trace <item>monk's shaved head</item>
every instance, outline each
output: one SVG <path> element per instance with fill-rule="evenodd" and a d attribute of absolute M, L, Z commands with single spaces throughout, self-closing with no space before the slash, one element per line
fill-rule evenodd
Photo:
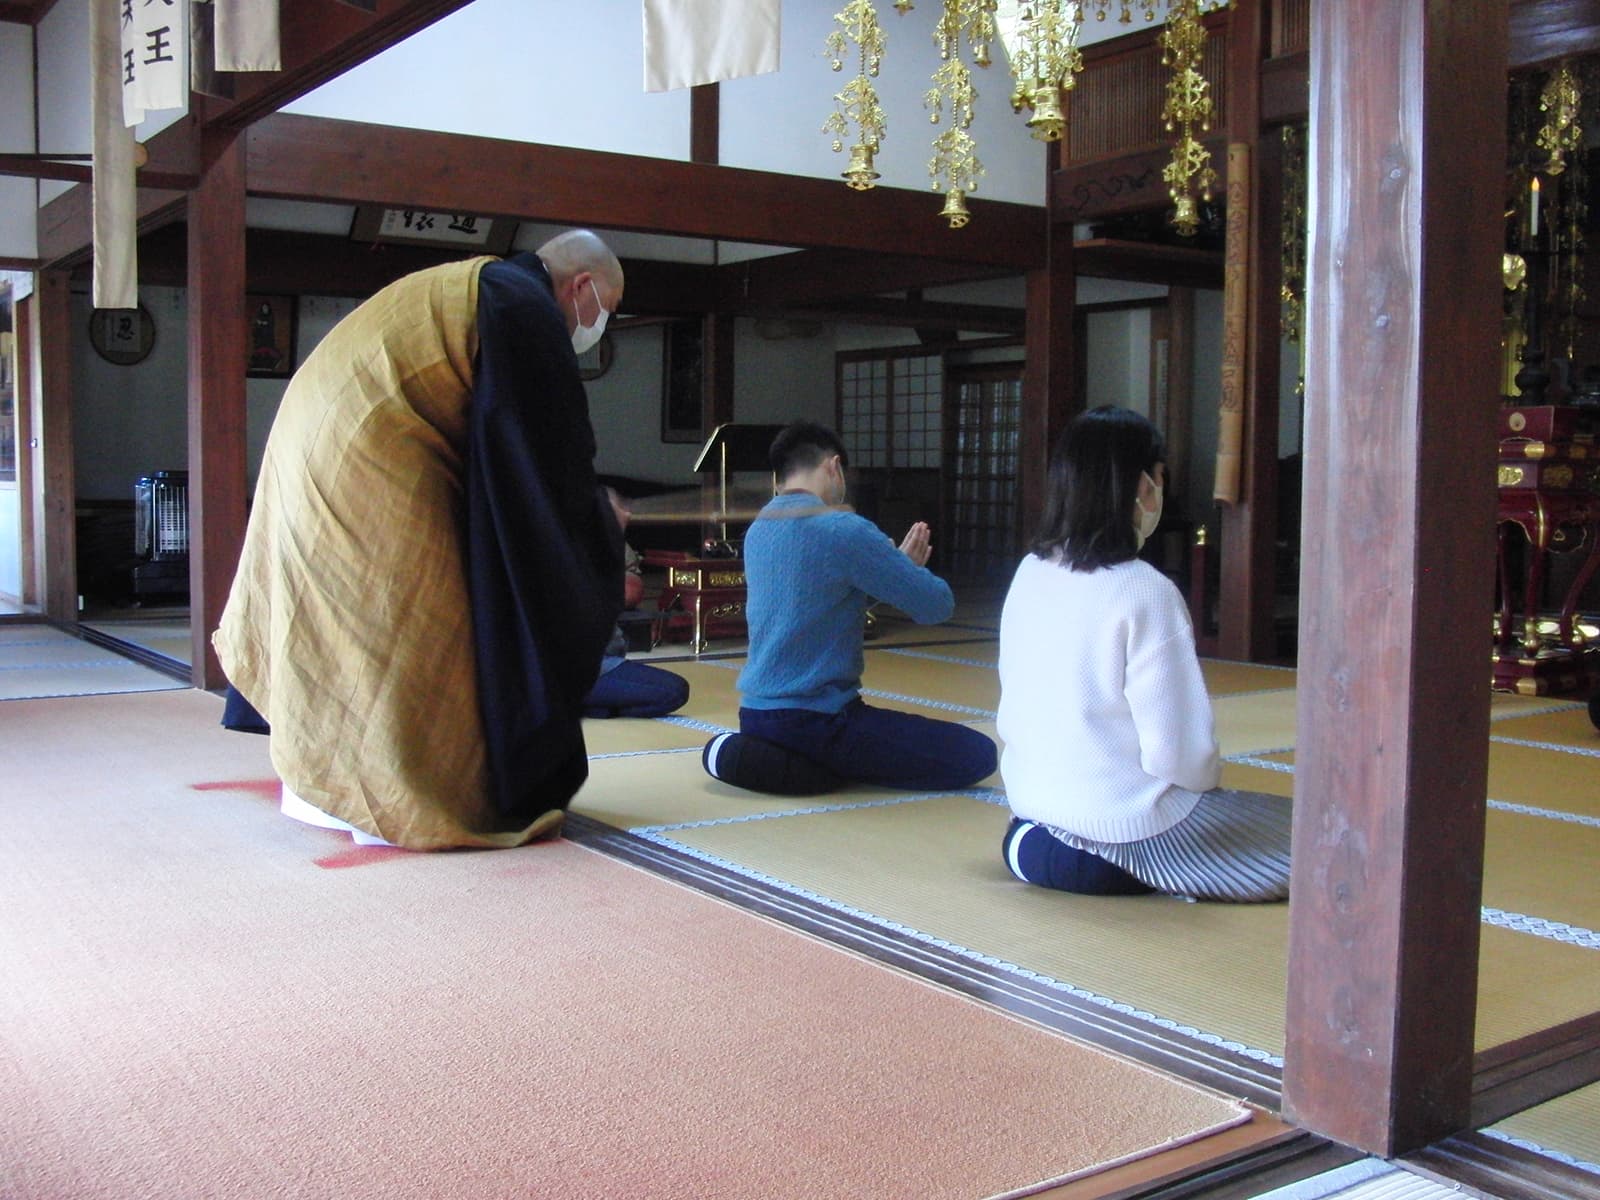
<path fill-rule="evenodd" d="M 623 272 L 617 257 L 600 237 L 590 230 L 580 229 L 567 231 L 547 241 L 536 252 L 550 273 L 558 295 L 564 293 L 576 276 L 587 273 L 595 277 L 608 310 L 614 311 L 620 302 L 624 284 Z"/>

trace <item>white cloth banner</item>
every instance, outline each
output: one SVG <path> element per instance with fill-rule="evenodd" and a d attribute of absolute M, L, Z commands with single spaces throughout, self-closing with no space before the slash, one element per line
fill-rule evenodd
<path fill-rule="evenodd" d="M 187 109 L 190 85 L 188 0 L 116 0 L 120 24 L 123 119 L 128 126 L 138 125 L 150 110 Z"/>
<path fill-rule="evenodd" d="M 123 62 L 119 25 L 126 0 L 91 0 L 91 45 L 93 148 L 92 169 L 93 303 L 96 308 L 137 308 L 135 138 L 124 119 Z"/>
<path fill-rule="evenodd" d="M 236 71 L 276 71 L 281 69 L 278 0 L 215 0 L 215 65 L 217 70 Z"/>
<path fill-rule="evenodd" d="M 644 91 L 658 92 L 778 71 L 781 21 L 780 0 L 643 0 Z"/>

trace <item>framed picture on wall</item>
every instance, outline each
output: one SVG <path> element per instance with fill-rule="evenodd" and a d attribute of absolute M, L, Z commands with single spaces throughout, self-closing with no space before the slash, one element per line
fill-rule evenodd
<path fill-rule="evenodd" d="M 248 294 L 247 299 L 247 318 L 249 322 L 247 375 L 252 377 L 285 378 L 292 374 L 295 366 L 295 347 L 297 312 L 297 297 L 290 295 Z"/>
<path fill-rule="evenodd" d="M 699 443 L 704 439 L 703 362 L 702 324 L 698 318 L 668 322 L 663 328 L 663 382 L 661 438 L 664 443 Z"/>

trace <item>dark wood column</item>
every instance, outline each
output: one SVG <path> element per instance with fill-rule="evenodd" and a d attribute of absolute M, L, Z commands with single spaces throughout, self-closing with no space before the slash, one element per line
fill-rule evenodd
<path fill-rule="evenodd" d="M 209 641 L 229 591 L 243 537 L 246 509 L 246 380 L 247 346 L 245 251 L 245 158 L 242 138 L 210 130 L 203 137 L 200 180 L 189 199 L 187 216 L 188 374 L 188 448 L 190 532 L 190 590 L 193 681 L 198 688 L 217 688 L 226 683 Z"/>
<path fill-rule="evenodd" d="M 1488 641 L 1493 573 L 1494 479 L 1508 0 L 1469 5 L 1411 0 L 1346 0 L 1311 6 L 1311 186 L 1303 583 L 1284 1114 L 1298 1125 L 1389 1158 L 1466 1126 L 1471 1089 L 1488 741 Z"/>
<path fill-rule="evenodd" d="M 1276 460 L 1278 428 L 1278 325 L 1279 187 L 1275 161 L 1262 154 L 1267 145 L 1260 136 L 1261 90 L 1260 75 L 1267 48 L 1266 12 L 1262 0 L 1236 0 L 1230 8 L 1227 113 L 1229 142 L 1246 148 L 1249 166 L 1242 184 L 1249 214 L 1238 234 L 1249 260 L 1244 272 L 1247 317 L 1239 369 L 1245 390 L 1242 462 L 1237 503 L 1223 506 L 1221 517 L 1221 566 L 1217 652 L 1224 658 L 1251 660 L 1276 657 L 1273 633 Z M 1230 195 L 1237 181 L 1229 178 Z M 1236 236 L 1230 220 L 1230 241 Z"/>
<path fill-rule="evenodd" d="M 1024 368 L 1018 476 L 1023 536 L 1034 527 L 1042 510 L 1050 455 L 1066 423 L 1081 408 L 1082 398 L 1075 394 L 1074 341 L 1073 332 L 1076 301 L 1076 282 L 1073 251 L 1073 226 L 1069 223 L 1052 223 L 1047 243 L 1047 267 L 1026 273 L 1025 364 Z"/>
<path fill-rule="evenodd" d="M 734 403 L 735 336 L 735 318 L 730 314 L 712 313 L 703 319 L 703 433 L 707 436 L 718 425 L 735 420 Z"/>
<path fill-rule="evenodd" d="M 43 613 L 53 620 L 75 623 L 79 616 L 76 565 L 76 508 L 73 421 L 74 405 L 72 363 L 70 275 L 65 271 L 45 271 L 38 276 L 39 341 L 35 351 L 38 360 L 39 382 L 34 428 L 42 444 L 35 460 L 40 466 L 39 484 L 43 503 L 38 532 L 43 537 Z"/>

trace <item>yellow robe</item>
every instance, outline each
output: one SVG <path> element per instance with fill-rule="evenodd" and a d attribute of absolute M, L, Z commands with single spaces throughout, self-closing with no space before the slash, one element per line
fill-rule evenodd
<path fill-rule="evenodd" d="M 547 812 L 525 828 L 505 829 L 489 799 L 463 550 L 463 458 L 475 352 L 478 275 L 490 258 L 478 258 L 407 275 L 362 304 L 323 339 L 289 383 L 268 439 L 238 570 L 213 643 L 228 679 L 269 723 L 271 762 L 293 793 L 333 816 L 408 849 L 517 845 L 559 828 L 562 812 Z"/>

